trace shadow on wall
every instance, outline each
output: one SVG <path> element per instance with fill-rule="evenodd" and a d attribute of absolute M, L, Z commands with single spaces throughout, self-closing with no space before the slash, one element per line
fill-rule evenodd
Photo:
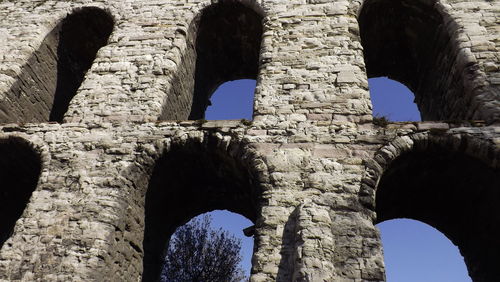
<path fill-rule="evenodd" d="M 191 23 L 186 37 L 187 47 L 180 63 L 178 72 L 174 75 L 168 96 L 159 119 L 164 120 L 188 119 L 193 120 L 204 118 L 206 109 L 209 104 L 209 100 L 214 91 L 224 82 L 240 79 L 256 79 L 258 74 L 259 58 L 263 29 L 262 25 L 263 17 L 257 12 L 238 1 L 220 1 L 207 7 Z"/>
<path fill-rule="evenodd" d="M 16 222 L 21 216 L 25 208 L 28 203 L 32 193 L 36 188 L 41 170 L 41 158 L 24 139 L 16 137 L 10 137 L 0 140 L 0 177 L 2 184 L 0 191 L 0 249 L 5 242 L 13 233 Z"/>
<path fill-rule="evenodd" d="M 276 281 L 295 281 L 297 277 L 295 270 L 298 255 L 297 252 L 299 242 L 297 236 L 297 224 L 299 213 L 299 208 L 295 208 L 288 218 L 283 229 L 281 249 L 280 250 L 281 259 L 278 267 L 278 271 Z"/>
<path fill-rule="evenodd" d="M 27 61 L 17 79 L 7 94 L 10 103 L 0 103 L 0 122 L 42 122 L 51 121 L 62 122 L 71 100 L 75 95 L 83 80 L 86 73 L 91 66 L 99 49 L 107 44 L 110 35 L 113 29 L 114 21 L 110 14 L 100 8 L 92 7 L 84 7 L 76 10 L 55 27 L 45 38 L 39 47 Z"/>

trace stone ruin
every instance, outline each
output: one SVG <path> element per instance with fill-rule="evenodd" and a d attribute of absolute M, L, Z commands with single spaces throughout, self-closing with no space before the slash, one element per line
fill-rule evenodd
<path fill-rule="evenodd" d="M 245 216 L 256 224 L 250 281 L 385 281 L 383 253 L 376 223 L 395 218 L 411 218 L 432 225 L 459 247 L 473 281 L 500 281 L 500 56 L 500 0 L 140 0 L 1 0 L 0 5 L 0 168 L 0 281 L 155 281 L 162 265 L 164 249 L 174 229 L 200 213 L 222 208 Z M 392 123 L 373 117 L 367 77 L 386 76 L 406 84 L 413 92 L 424 122 Z M 257 79 L 252 120 L 204 121 L 203 116 L 212 93 L 222 82 L 244 78 Z"/>

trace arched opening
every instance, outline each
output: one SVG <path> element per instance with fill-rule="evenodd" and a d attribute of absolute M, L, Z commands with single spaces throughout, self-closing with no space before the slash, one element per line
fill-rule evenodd
<path fill-rule="evenodd" d="M 211 278 L 210 281 L 221 281 L 223 277 L 227 281 L 248 281 L 250 273 L 251 259 L 253 252 L 253 238 L 245 236 L 243 231 L 254 225 L 250 220 L 240 215 L 226 211 L 217 210 L 196 216 L 187 223 L 176 230 L 171 238 L 162 272 L 160 281 L 179 281 L 173 278 L 184 277 L 180 280 L 192 280 L 193 276 Z"/>
<path fill-rule="evenodd" d="M 156 164 L 150 179 L 145 201 L 145 229 L 143 245 L 144 253 L 143 268 L 143 281 L 157 281 L 164 263 L 165 252 L 171 236 L 178 227 L 186 223 L 192 218 L 200 214 L 216 210 L 227 210 L 241 215 L 255 223 L 259 208 L 260 190 L 257 186 L 252 170 L 245 165 L 242 160 L 247 159 L 238 147 L 223 149 L 217 147 L 216 140 L 210 139 L 203 143 L 189 141 L 183 145 L 173 145 L 170 149 Z"/>
<path fill-rule="evenodd" d="M 421 121 L 420 113 L 414 101 L 414 94 L 404 85 L 396 81 L 386 78 L 378 77 L 380 78 L 372 78 L 368 80 L 369 84 L 370 94 L 373 107 L 373 117 L 384 118 L 390 121 Z"/>
<path fill-rule="evenodd" d="M 11 236 L 17 221 L 21 216 L 30 199 L 32 193 L 36 188 L 41 170 L 41 161 L 40 157 L 25 140 L 17 137 L 8 137 L 10 138 L 0 139 L 0 179 L 2 179 L 2 186 L 0 190 L 0 249 Z"/>
<path fill-rule="evenodd" d="M 242 119 L 252 120 L 253 111 L 253 102 L 256 80 L 244 79 L 243 80 L 239 80 L 227 82 L 218 87 L 217 89 L 213 94 L 210 100 L 210 105 L 207 109 L 205 115 L 205 119 L 210 120 L 219 120 Z"/>
<path fill-rule="evenodd" d="M 379 223 L 377 226 L 380 230 L 384 253 L 386 280 L 391 281 L 420 282 L 420 281 L 433 282 L 451 281 L 458 282 L 470 282 L 471 280 L 468 275 L 464 260 L 456 246 L 445 236 L 434 228 L 424 223 L 415 220 L 405 219 L 394 219 Z"/>
<path fill-rule="evenodd" d="M 114 26 L 113 18 L 104 10 L 94 7 L 87 7 L 76 10 L 70 14 L 49 33 L 39 47 L 23 67 L 20 74 L 8 93 L 10 103 L 0 103 L 0 121 L 5 122 L 42 122 L 49 121 L 62 122 L 71 100 L 75 95 L 83 80 L 86 73 L 91 66 L 96 56 L 98 50 L 106 44 Z"/>
<path fill-rule="evenodd" d="M 161 120 L 184 119 L 196 120 L 204 118 L 206 109 L 210 103 L 210 98 L 216 89 L 225 82 L 242 79 L 257 79 L 261 41 L 263 30 L 263 16 L 243 1 L 222 0 L 203 9 L 200 15 L 193 20 L 186 35 L 187 45 L 186 49 L 176 74 L 160 117 Z M 194 81 L 190 78 L 194 77 Z"/>
<path fill-rule="evenodd" d="M 471 99 L 470 89 L 466 89 L 467 83 L 467 74 L 471 72 L 475 66 L 467 64 L 454 38 L 458 33 L 458 26 L 444 14 L 437 1 L 411 0 L 365 0 L 358 19 L 368 78 L 385 76 L 405 84 L 415 95 L 415 100 L 421 113 L 423 120 L 464 119 L 470 118 L 471 112 L 469 108 Z"/>
<path fill-rule="evenodd" d="M 500 233 L 500 206 L 496 204 L 500 198 L 500 171 L 481 160 L 472 157 L 462 152 L 449 149 L 452 145 L 448 147 L 432 142 L 428 144 L 416 144 L 413 150 L 404 152 L 390 163 L 380 179 L 376 193 L 376 205 L 377 222 L 399 218 L 408 218 L 423 222 L 439 230 L 458 247 L 465 260 L 469 274 L 475 281 L 496 281 L 500 276 L 500 271 L 497 265 L 497 254 L 500 250 L 500 244 L 498 240 Z M 463 148 L 466 144 L 464 139 L 458 148 Z"/>

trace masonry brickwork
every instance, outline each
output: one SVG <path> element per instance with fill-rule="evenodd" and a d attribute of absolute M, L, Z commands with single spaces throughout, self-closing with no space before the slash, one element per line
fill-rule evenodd
<path fill-rule="evenodd" d="M 106 0 L 96 1 L 0 0 L 0 172 L 2 183 L 0 191 L 0 281 L 155 281 L 162 263 L 162 253 L 176 227 L 201 213 L 223 208 L 247 217 L 256 224 L 250 281 L 385 281 L 383 254 L 377 222 L 395 218 L 412 218 L 433 225 L 459 247 L 473 281 L 499 281 L 500 220 L 500 1 L 496 0 L 174 0 Z M 413 91 L 424 122 L 388 123 L 373 117 L 367 77 L 386 76 L 401 81 Z M 243 78 L 257 79 L 253 120 L 208 121 L 202 120 L 211 94 L 222 82 Z"/>

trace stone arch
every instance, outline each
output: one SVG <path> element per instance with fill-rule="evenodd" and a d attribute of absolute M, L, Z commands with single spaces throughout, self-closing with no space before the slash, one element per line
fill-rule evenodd
<path fill-rule="evenodd" d="M 371 211 L 375 223 L 397 218 L 408 218 L 418 220 L 428 224 L 439 230 L 457 246 L 464 257 L 470 276 L 476 281 L 496 281 L 500 276 L 496 263 L 500 245 L 497 238 L 500 234 L 500 209 L 497 204 L 500 199 L 500 150 L 492 143 L 484 139 L 463 133 L 430 133 L 420 133 L 399 138 L 379 150 L 371 161 L 366 162 L 366 171 L 361 190 L 361 200 Z"/>
<path fill-rule="evenodd" d="M 94 7 L 82 7 L 74 10 L 57 24 L 46 36 L 42 42 L 23 67 L 15 82 L 7 94 L 11 102 L 0 104 L 0 122 L 42 122 L 51 121 L 62 122 L 71 100 L 75 95 L 84 79 L 86 72 L 90 69 L 99 49 L 106 45 L 114 27 L 114 20 L 110 13 L 100 8 Z"/>
<path fill-rule="evenodd" d="M 204 7 L 196 15 L 191 22 L 187 31 L 181 30 L 177 31 L 185 34 L 186 40 L 186 47 L 176 74 L 173 78 L 167 99 L 164 103 L 160 120 L 188 119 L 194 120 L 203 118 L 206 109 L 210 104 L 210 96 L 223 82 L 240 79 L 257 79 L 259 68 L 259 60 L 263 30 L 264 13 L 261 7 L 254 1 L 223 0 Z"/>
<path fill-rule="evenodd" d="M 171 236 L 179 226 L 184 224 L 197 215 L 214 210 L 227 210 L 241 215 L 256 223 L 260 213 L 262 189 L 260 185 L 260 179 L 263 173 L 258 164 L 263 164 L 256 155 L 256 152 L 238 141 L 233 140 L 228 136 L 208 134 L 199 138 L 193 138 L 173 140 L 156 161 L 150 178 L 145 196 L 145 222 L 143 248 L 144 252 L 143 269 L 143 281 L 156 281 L 160 273 L 165 251 Z"/>
<path fill-rule="evenodd" d="M 415 1 L 405 0 L 365 0 L 359 12 L 358 18 L 361 40 L 364 50 L 364 55 L 368 78 L 386 76 L 405 84 L 415 95 L 415 101 L 422 115 L 422 120 L 458 120 L 471 119 L 477 116 L 478 106 L 474 104 L 476 97 L 481 93 L 476 93 L 481 81 L 475 57 L 462 39 L 463 30 L 450 16 L 439 0 L 419 0 Z"/>
<path fill-rule="evenodd" d="M 2 215 L 0 218 L 0 249 L 13 234 L 16 223 L 23 213 L 30 200 L 32 194 L 37 187 L 42 169 L 48 155 L 41 147 L 32 143 L 19 134 L 9 134 L 0 136 L 0 179 L 2 179 L 2 186 L 0 189 L 0 212 Z"/>

